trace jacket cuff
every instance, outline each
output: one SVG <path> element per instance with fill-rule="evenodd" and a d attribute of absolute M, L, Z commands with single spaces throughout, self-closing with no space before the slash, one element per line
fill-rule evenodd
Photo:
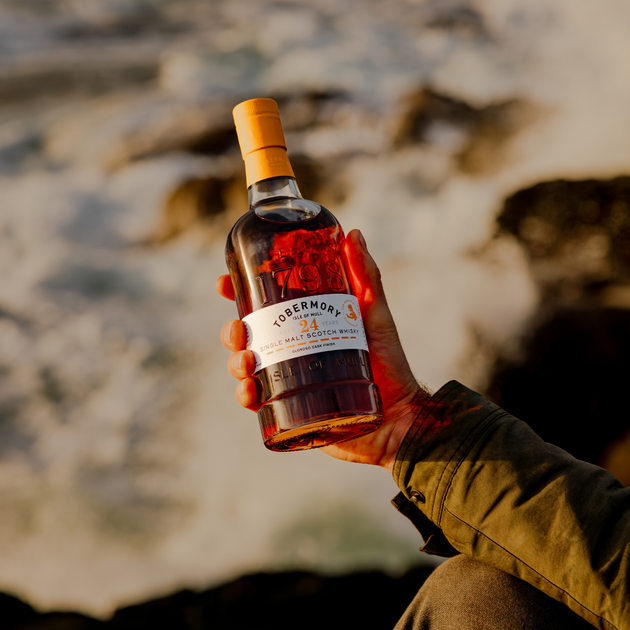
<path fill-rule="evenodd" d="M 439 390 L 425 406 L 403 440 L 396 457 L 393 472 L 393 477 L 403 496 L 411 505 L 406 505 L 406 510 L 418 510 L 440 530 L 444 502 L 453 477 L 462 461 L 472 446 L 494 423 L 505 412 L 479 394 L 452 380 Z"/>

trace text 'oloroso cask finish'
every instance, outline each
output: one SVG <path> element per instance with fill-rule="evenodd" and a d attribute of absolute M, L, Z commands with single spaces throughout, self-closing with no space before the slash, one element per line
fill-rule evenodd
<path fill-rule="evenodd" d="M 367 343 L 357 299 L 352 295 L 342 257 L 343 232 L 337 220 L 325 207 L 301 197 L 288 158 L 277 105 L 272 99 L 253 99 L 240 104 L 234 110 L 235 122 L 246 169 L 250 208 L 232 228 L 227 241 L 226 259 L 235 290 L 238 313 L 247 326 L 248 347 L 256 356 L 256 376 L 263 396 L 258 416 L 265 445 L 271 450 L 286 451 L 313 448 L 361 436 L 378 428 L 382 419 L 380 396 L 372 378 Z"/>

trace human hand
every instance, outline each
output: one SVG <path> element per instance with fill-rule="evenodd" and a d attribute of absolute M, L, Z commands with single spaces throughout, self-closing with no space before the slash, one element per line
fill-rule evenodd
<path fill-rule="evenodd" d="M 379 465 L 391 471 L 400 444 L 419 411 L 430 398 L 430 393 L 419 384 L 413 375 L 401 345 L 395 325 L 386 300 L 378 268 L 368 251 L 361 233 L 355 229 L 346 236 L 344 248 L 350 282 L 359 302 L 368 342 L 373 375 L 381 394 L 385 421 L 379 429 L 365 436 L 327 446 L 320 449 L 331 456 L 347 461 Z M 231 375 L 239 380 L 236 390 L 237 401 L 245 408 L 255 411 L 262 405 L 253 372 L 255 364 L 254 354 L 246 348 L 246 335 L 244 323 L 237 319 L 224 325 L 221 332 L 221 341 L 232 353 L 228 361 L 228 369 Z M 224 275 L 217 280 L 217 291 L 223 296 L 231 300 L 235 299 L 233 286 L 229 275 Z"/>

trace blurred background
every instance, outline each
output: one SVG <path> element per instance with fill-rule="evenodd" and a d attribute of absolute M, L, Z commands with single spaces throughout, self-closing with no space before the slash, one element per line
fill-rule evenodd
<path fill-rule="evenodd" d="M 225 272 L 224 243 L 231 224 L 248 208 L 243 168 L 230 111 L 244 98 L 267 96 L 279 102 L 291 159 L 303 194 L 331 208 L 346 229 L 360 228 L 378 262 L 406 351 L 417 376 L 435 390 L 452 378 L 483 392 L 533 425 L 542 436 L 597 464 L 608 444 L 622 441 L 630 424 L 627 412 L 601 406 L 627 388 L 630 338 L 630 7 L 624 0 L 477 0 L 0 0 L 0 588 L 1 628 L 90 628 L 120 621 L 119 627 L 151 627 L 238 628 L 244 609 L 289 620 L 307 608 L 309 620 L 339 600 L 356 622 L 357 604 L 375 621 L 383 609 L 391 626 L 434 562 L 417 551 L 422 542 L 415 529 L 388 504 L 398 490 L 386 472 L 335 461 L 318 452 L 275 454 L 264 450 L 255 416 L 237 407 L 225 365 L 228 353 L 217 340 L 220 327 L 237 312 L 214 292 L 215 277 Z M 558 423 L 553 401 L 573 401 L 566 426 Z"/>

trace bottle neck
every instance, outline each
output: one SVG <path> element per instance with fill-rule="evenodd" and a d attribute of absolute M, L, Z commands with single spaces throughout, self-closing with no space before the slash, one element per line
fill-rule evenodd
<path fill-rule="evenodd" d="M 250 208 L 261 219 L 278 223 L 295 223 L 310 220 L 318 216 L 323 207 L 312 201 L 304 199 L 301 194 L 294 178 L 290 176 L 277 176 L 261 180 L 249 187 L 249 194 Z"/>
<path fill-rule="evenodd" d="M 249 203 L 250 207 L 254 207 L 265 201 L 269 201 L 273 199 L 285 199 L 283 198 L 303 199 L 294 177 L 284 176 L 277 176 L 261 180 L 251 185 L 248 190 Z"/>

